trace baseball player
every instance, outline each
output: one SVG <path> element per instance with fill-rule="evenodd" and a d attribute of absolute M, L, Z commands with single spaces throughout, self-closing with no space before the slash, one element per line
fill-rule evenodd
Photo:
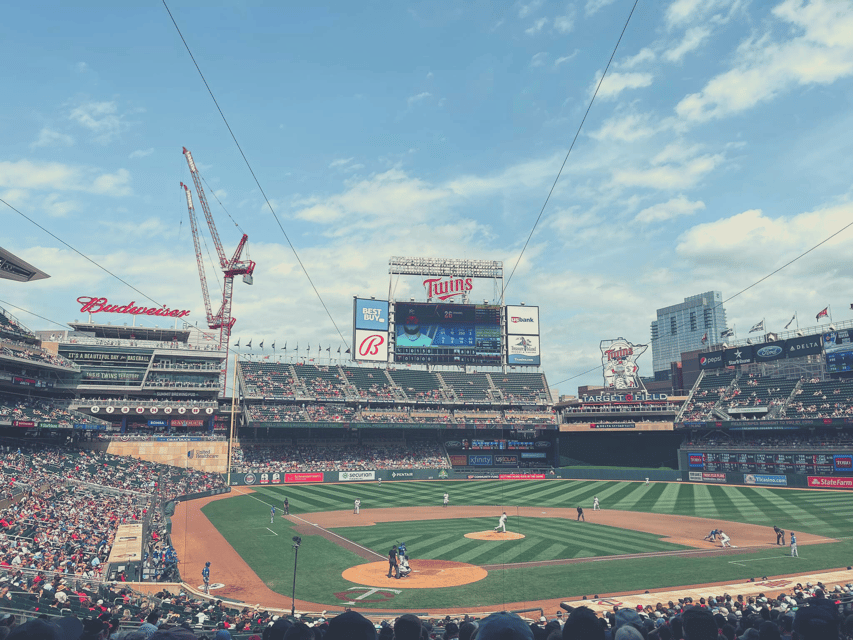
<path fill-rule="evenodd" d="M 650 480 L 647 476 L 645 479 L 645 485 L 649 485 L 650 481 Z"/>
<path fill-rule="evenodd" d="M 205 594 L 209 594 L 209 586 L 210 568 L 211 562 L 207 561 L 202 571 L 202 574 L 204 586 L 204 590 Z"/>
<path fill-rule="evenodd" d="M 720 545 L 724 548 L 729 547 L 731 547 L 730 542 L 730 538 L 725 532 L 721 530 L 719 533 L 720 538 L 722 545 Z"/>
<path fill-rule="evenodd" d="M 593 502 L 593 511 L 600 510 L 599 501 L 599 499 L 595 495 Z"/>
<path fill-rule="evenodd" d="M 783 546 L 785 545 L 785 531 L 777 526 L 774 526 L 773 528 L 776 535 L 776 544 Z"/>
<path fill-rule="evenodd" d="M 796 536 L 794 532 L 790 532 L 790 539 L 791 557 L 798 557 L 797 542 Z"/>
<path fill-rule="evenodd" d="M 713 529 L 705 536 L 704 540 L 714 542 L 719 534 L 720 533 L 718 529 Z"/>
<path fill-rule="evenodd" d="M 397 575 L 393 576 L 394 577 L 399 578 L 399 568 L 397 556 L 397 548 L 395 545 L 389 552 L 388 558 L 389 564 L 389 568 L 387 576 L 388 578 L 392 578 L 392 571 Z"/>
<path fill-rule="evenodd" d="M 447 507 L 449 503 L 449 495 L 448 493 L 444 493 L 443 498 L 443 507 Z"/>
<path fill-rule="evenodd" d="M 498 532 L 498 529 L 502 529 L 502 533 L 506 533 L 506 524 L 507 516 L 506 512 L 503 512 L 499 519 L 498 526 L 494 528 L 494 532 Z"/>
<path fill-rule="evenodd" d="M 271 506 L 270 517 L 270 523 L 273 524 L 276 510 L 275 506 Z"/>
<path fill-rule="evenodd" d="M 287 497 L 285 497 L 283 504 L 283 508 L 284 514 L 282 515 L 289 515 L 289 502 Z"/>
<path fill-rule="evenodd" d="M 577 521 L 582 521 L 582 519 L 585 523 L 585 519 L 582 507 L 578 506 L 577 509 Z"/>
<path fill-rule="evenodd" d="M 360 499 L 355 499 L 354 504 L 354 511 L 353 513 L 357 515 L 360 511 L 360 506 L 361 502 Z"/>

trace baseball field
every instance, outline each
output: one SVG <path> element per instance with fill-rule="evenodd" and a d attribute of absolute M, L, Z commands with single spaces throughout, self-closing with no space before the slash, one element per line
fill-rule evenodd
<path fill-rule="evenodd" d="M 213 582 L 223 575 L 220 595 L 253 602 L 261 597 L 239 578 L 241 571 L 283 597 L 291 594 L 294 562 L 293 537 L 299 535 L 296 599 L 334 610 L 351 601 L 361 608 L 428 610 L 440 608 L 478 607 L 652 589 L 813 572 L 846 566 L 853 555 L 853 542 L 849 536 L 853 499 L 843 492 L 671 483 L 548 480 L 544 481 L 444 481 L 235 487 L 230 497 L 205 501 L 200 511 L 191 504 L 176 515 L 175 545 L 182 558 L 181 572 L 189 582 L 207 559 L 214 563 Z M 388 550 L 401 541 L 406 543 L 413 570 L 412 579 L 386 579 Z M 797 533 L 801 557 L 792 559 L 789 547 L 776 546 L 772 525 Z M 726 549 L 702 539 L 714 527 L 727 531 L 734 549 Z M 493 533 L 501 512 L 507 511 L 507 537 Z M 281 517 L 283 498 L 290 500 L 290 517 Z M 602 511 L 592 511 L 593 496 L 600 498 Z M 585 522 L 577 521 L 576 506 L 583 506 Z M 450 507 L 441 506 L 444 491 L 450 493 Z M 353 514 L 353 501 L 361 499 L 360 514 Z M 278 509 L 270 524 L 271 505 Z M 225 560 L 236 551 L 240 560 Z"/>

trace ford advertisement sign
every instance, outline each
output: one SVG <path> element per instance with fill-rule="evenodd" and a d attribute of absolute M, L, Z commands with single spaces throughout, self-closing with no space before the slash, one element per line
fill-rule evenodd
<path fill-rule="evenodd" d="M 769 361 L 785 357 L 785 351 L 782 344 L 765 344 L 767 345 L 757 347 L 754 352 L 756 361 Z"/>

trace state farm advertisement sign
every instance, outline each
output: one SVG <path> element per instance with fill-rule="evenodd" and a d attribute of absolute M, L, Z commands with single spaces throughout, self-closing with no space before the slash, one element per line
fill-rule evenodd
<path fill-rule="evenodd" d="M 505 480 L 542 480 L 546 479 L 546 474 L 500 474 L 498 479 Z"/>
<path fill-rule="evenodd" d="M 366 361 L 387 362 L 388 358 L 388 331 L 371 331 L 355 329 L 354 350 L 354 359 L 360 361 Z"/>
<path fill-rule="evenodd" d="M 324 477 L 322 472 L 316 472 L 312 473 L 285 473 L 285 483 L 300 483 L 323 482 Z"/>
<path fill-rule="evenodd" d="M 846 478 L 838 477 L 808 476 L 808 486 L 811 487 L 828 488 L 849 489 L 853 489 L 853 477 Z"/>

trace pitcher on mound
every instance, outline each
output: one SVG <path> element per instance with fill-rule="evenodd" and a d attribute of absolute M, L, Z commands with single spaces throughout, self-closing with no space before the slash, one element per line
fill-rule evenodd
<path fill-rule="evenodd" d="M 494 532 L 498 532 L 499 529 L 501 529 L 503 533 L 506 533 L 506 523 L 507 517 L 506 512 L 503 512 L 499 519 L 498 526 L 494 528 Z"/>

